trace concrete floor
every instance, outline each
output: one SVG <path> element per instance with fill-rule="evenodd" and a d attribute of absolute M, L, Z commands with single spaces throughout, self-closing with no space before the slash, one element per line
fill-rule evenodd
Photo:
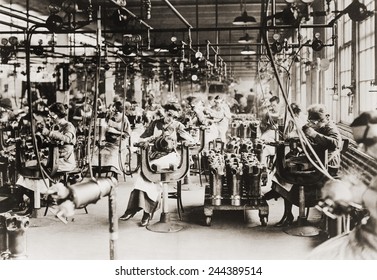
<path fill-rule="evenodd" d="M 142 211 L 127 221 L 119 221 L 119 238 L 116 244 L 117 259 L 130 260 L 241 260 L 285 260 L 304 259 L 313 247 L 324 240 L 323 234 L 313 237 L 306 237 L 292 236 L 286 233 L 280 228 L 273 227 L 273 224 L 280 220 L 283 209 L 283 199 L 269 201 L 269 219 L 267 227 L 260 226 L 258 211 L 251 211 L 245 222 L 243 211 L 218 211 L 213 214 L 211 226 L 205 226 L 203 209 L 204 199 L 204 187 L 200 186 L 197 176 L 191 176 L 189 185 L 185 185 L 182 193 L 184 210 L 182 222 L 178 220 L 175 200 L 169 199 L 169 210 L 172 223 L 176 223 L 182 226 L 182 230 L 172 233 L 158 233 L 139 226 Z M 106 260 L 110 259 L 108 207 L 108 198 L 104 197 L 96 203 L 88 206 L 88 214 L 82 209 L 76 210 L 74 217 L 70 219 L 68 224 L 64 224 L 50 212 L 45 216 L 30 219 L 30 226 L 27 230 L 27 254 L 29 260 Z M 118 217 L 122 215 L 125 209 L 134 178 L 127 177 L 125 183 L 122 179 L 117 188 L 117 209 Z M 320 219 L 320 214 L 314 210 L 309 217 L 309 221 L 317 223 Z M 149 224 L 153 224 L 159 221 L 161 210 L 158 210 Z M 295 218 L 298 214 L 298 208 L 294 207 Z"/>

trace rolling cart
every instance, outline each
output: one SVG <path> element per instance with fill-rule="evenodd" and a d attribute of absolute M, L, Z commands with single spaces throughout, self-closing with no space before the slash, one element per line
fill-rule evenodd
<path fill-rule="evenodd" d="M 206 186 L 205 193 L 204 205 L 205 225 L 210 226 L 212 220 L 213 212 L 216 211 L 242 210 L 242 211 L 253 210 L 258 210 L 260 221 L 262 226 L 266 226 L 268 221 L 269 209 L 268 203 L 261 194 L 261 185 L 264 184 L 267 177 L 266 169 L 260 163 L 253 153 L 245 153 L 239 154 L 229 153 L 225 154 L 217 153 L 210 156 L 209 164 L 210 168 L 209 177 L 209 185 Z"/>
<path fill-rule="evenodd" d="M 262 226 L 267 226 L 269 211 L 269 207 L 266 200 L 262 199 L 254 205 L 249 203 L 249 201 L 245 200 L 241 200 L 241 205 L 235 206 L 230 204 L 230 199 L 223 199 L 223 205 L 212 205 L 212 198 L 206 198 L 204 204 L 205 225 L 210 226 L 212 221 L 213 212 L 215 211 L 244 210 L 242 211 L 253 210 L 258 210 L 259 214 L 260 222 Z"/>

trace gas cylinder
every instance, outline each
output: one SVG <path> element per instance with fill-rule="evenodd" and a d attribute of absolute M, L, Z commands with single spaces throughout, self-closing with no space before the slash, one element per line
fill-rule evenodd
<path fill-rule="evenodd" d="M 7 226 L 8 244 L 8 248 L 10 253 L 9 258 L 12 259 L 27 259 L 26 250 L 26 238 L 25 231 L 29 226 L 29 218 L 22 216 L 15 215 L 8 219 L 7 220 Z"/>

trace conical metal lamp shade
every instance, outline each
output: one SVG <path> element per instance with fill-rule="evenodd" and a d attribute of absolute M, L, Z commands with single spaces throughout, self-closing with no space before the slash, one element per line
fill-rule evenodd
<path fill-rule="evenodd" d="M 252 39 L 247 32 L 245 35 L 239 38 L 238 43 L 244 44 L 249 43 L 251 43 Z"/>
<path fill-rule="evenodd" d="M 253 16 L 249 16 L 245 10 L 242 14 L 242 15 L 235 18 L 233 22 L 234 25 L 248 25 L 256 22 L 256 20 Z"/>

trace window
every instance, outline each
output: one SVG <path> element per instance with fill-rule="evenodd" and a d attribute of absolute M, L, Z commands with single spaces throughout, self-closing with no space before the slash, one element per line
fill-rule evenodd
<path fill-rule="evenodd" d="M 359 110 L 357 113 L 368 110 L 377 109 L 377 92 L 370 91 L 371 89 L 371 83 L 375 82 L 375 61 L 375 16 L 371 16 L 364 21 L 358 24 L 358 32 L 359 36 L 358 43 L 358 69 L 359 77 L 357 77 L 359 82 L 358 87 L 359 85 L 358 95 L 359 93 Z M 368 0 L 363 2 L 369 11 L 375 11 L 375 0 Z"/>
<path fill-rule="evenodd" d="M 360 112 L 373 109 L 377 109 L 377 92 L 371 90 L 371 85 L 375 79 L 375 16 L 372 16 L 361 22 L 352 22 L 348 15 L 344 15 L 338 22 L 339 46 L 339 69 L 340 121 L 348 125 Z M 375 1 L 371 0 L 365 0 L 364 3 L 369 11 L 375 11 Z M 338 7 L 342 10 L 352 2 L 350 1 L 338 2 L 341 7 Z"/>
<path fill-rule="evenodd" d="M 353 37 L 352 28 L 352 22 L 348 15 L 345 15 L 339 20 L 338 25 L 339 28 L 338 32 L 339 38 L 339 58 L 338 56 L 339 62 L 339 82 L 338 86 L 340 107 L 338 107 L 340 111 L 339 116 L 341 122 L 349 124 L 354 118 L 353 114 L 354 106 L 354 96 L 350 88 L 353 82 L 354 68 L 352 64 L 353 63 L 352 58 L 353 51 L 352 48 L 352 35 Z M 338 2 L 341 7 L 339 7 L 341 11 L 352 2 L 348 0 Z"/>

